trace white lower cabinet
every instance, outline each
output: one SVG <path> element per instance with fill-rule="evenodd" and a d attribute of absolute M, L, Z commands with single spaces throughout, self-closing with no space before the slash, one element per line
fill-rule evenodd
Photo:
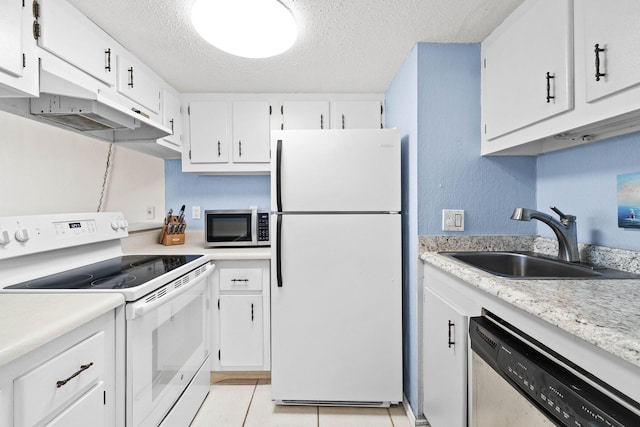
<path fill-rule="evenodd" d="M 424 293 L 424 413 L 432 427 L 466 427 L 467 401 L 466 395 L 467 379 L 468 316 L 459 309 L 436 293 L 427 288 Z"/>
<path fill-rule="evenodd" d="M 212 334 L 213 352 L 219 351 L 212 363 L 213 371 L 270 371 L 270 355 L 269 266 L 269 260 L 231 260 L 229 261 L 217 261 L 214 276 L 213 299 L 217 305 L 214 309 Z"/>
<path fill-rule="evenodd" d="M 121 426 L 124 421 L 117 418 L 116 374 L 115 345 L 115 319 L 113 311 L 101 316 L 17 359 L 0 368 L 0 426 L 28 427 L 37 426 L 57 427 L 108 426 Z"/>

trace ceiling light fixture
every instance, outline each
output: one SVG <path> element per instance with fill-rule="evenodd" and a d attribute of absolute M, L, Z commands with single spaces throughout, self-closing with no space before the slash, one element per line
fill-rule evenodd
<path fill-rule="evenodd" d="M 191 20 L 197 32 L 208 42 L 214 46 L 228 53 L 238 56 L 250 58 L 265 58 L 280 54 L 288 50 L 296 40 L 297 34 L 297 28 L 296 23 L 290 11 L 278 0 L 194 0 L 191 11 Z"/>

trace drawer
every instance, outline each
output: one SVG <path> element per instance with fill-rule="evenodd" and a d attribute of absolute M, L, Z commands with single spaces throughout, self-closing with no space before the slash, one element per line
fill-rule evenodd
<path fill-rule="evenodd" d="M 14 380 L 14 425 L 18 427 L 35 425 L 46 417 L 63 409 L 103 378 L 105 365 L 105 332 L 99 332 L 75 345 L 22 376 Z"/>
<path fill-rule="evenodd" d="M 258 268 L 222 268 L 220 271 L 220 291 L 231 290 L 255 290 L 259 291 L 262 290 L 262 269 Z"/>

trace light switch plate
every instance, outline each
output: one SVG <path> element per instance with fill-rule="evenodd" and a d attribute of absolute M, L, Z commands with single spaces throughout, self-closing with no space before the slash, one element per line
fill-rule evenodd
<path fill-rule="evenodd" d="M 442 231 L 464 231 L 464 210 L 442 209 Z"/>
<path fill-rule="evenodd" d="M 200 206 L 192 206 L 192 219 L 200 219 L 201 215 L 201 210 Z"/>

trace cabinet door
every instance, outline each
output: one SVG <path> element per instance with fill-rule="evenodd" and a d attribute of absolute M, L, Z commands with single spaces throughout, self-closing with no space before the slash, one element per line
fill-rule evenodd
<path fill-rule="evenodd" d="M 117 43 L 84 15 L 65 1 L 49 1 L 40 2 L 41 16 L 39 20 L 41 27 L 41 36 L 38 40 L 38 45 L 75 66 L 109 86 L 114 86 L 116 80 L 115 53 L 114 49 Z"/>
<path fill-rule="evenodd" d="M 578 56 L 582 55 L 584 62 L 586 81 L 586 102 L 591 102 L 640 83 L 640 54 L 640 34 L 637 28 L 640 21 L 640 3 L 636 0 L 618 0 L 614 2 L 605 2 L 597 0 L 582 0 L 582 14 L 577 18 L 583 20 L 585 52 Z M 598 71 L 601 75 L 596 76 Z"/>
<path fill-rule="evenodd" d="M 466 426 L 467 401 L 467 334 L 468 317 L 459 311 L 431 290 L 425 288 L 424 323 L 424 413 L 432 427 L 461 427 Z"/>
<path fill-rule="evenodd" d="M 376 129 L 383 128 L 382 119 L 383 115 L 382 104 L 380 101 L 339 101 L 334 103 L 336 111 L 335 117 L 338 123 L 334 123 L 334 128 L 349 129 Z"/>
<path fill-rule="evenodd" d="M 181 147 L 182 143 L 182 125 L 181 102 L 180 98 L 172 92 L 165 89 L 163 92 L 163 106 L 162 110 L 163 114 L 163 125 L 171 129 L 173 133 L 164 138 L 164 140 L 177 147 Z"/>
<path fill-rule="evenodd" d="M 189 105 L 190 149 L 190 159 L 191 163 L 229 163 L 228 142 L 228 132 L 227 103 L 223 101 L 191 101 Z"/>
<path fill-rule="evenodd" d="M 22 15 L 23 11 L 22 0 L 0 0 L 0 7 L 2 11 L 0 15 L 0 38 L 2 46 L 0 50 L 0 70 L 15 76 L 21 76 L 23 69 L 23 53 L 22 40 L 23 24 Z"/>
<path fill-rule="evenodd" d="M 268 101 L 235 101 L 232 105 L 233 163 L 266 163 L 270 162 L 270 105 Z"/>
<path fill-rule="evenodd" d="M 104 410 L 105 412 L 102 382 L 92 388 L 69 406 L 62 413 L 44 427 L 58 427 L 81 426 L 87 425 L 87 421 L 91 420 L 90 425 L 93 427 L 103 427 L 105 424 Z"/>
<path fill-rule="evenodd" d="M 509 17 L 483 44 L 483 113 L 485 138 L 489 140 L 569 110 L 573 108 L 573 94 L 571 82 L 573 78 L 572 51 L 573 33 L 571 7 L 571 0 L 539 0 L 526 2 Z"/>
<path fill-rule="evenodd" d="M 284 101 L 281 107 L 282 121 L 282 130 L 309 129 L 330 129 L 329 116 L 329 101 Z"/>
<path fill-rule="evenodd" d="M 118 55 L 117 62 L 118 73 L 117 82 L 117 89 L 120 93 L 154 113 L 158 114 L 160 111 L 160 85 L 156 76 L 145 67 L 125 55 Z"/>
<path fill-rule="evenodd" d="M 220 299 L 220 365 L 224 367 L 238 366 L 236 367 L 250 366 L 263 367 L 263 326 L 262 295 L 222 295 Z"/>

